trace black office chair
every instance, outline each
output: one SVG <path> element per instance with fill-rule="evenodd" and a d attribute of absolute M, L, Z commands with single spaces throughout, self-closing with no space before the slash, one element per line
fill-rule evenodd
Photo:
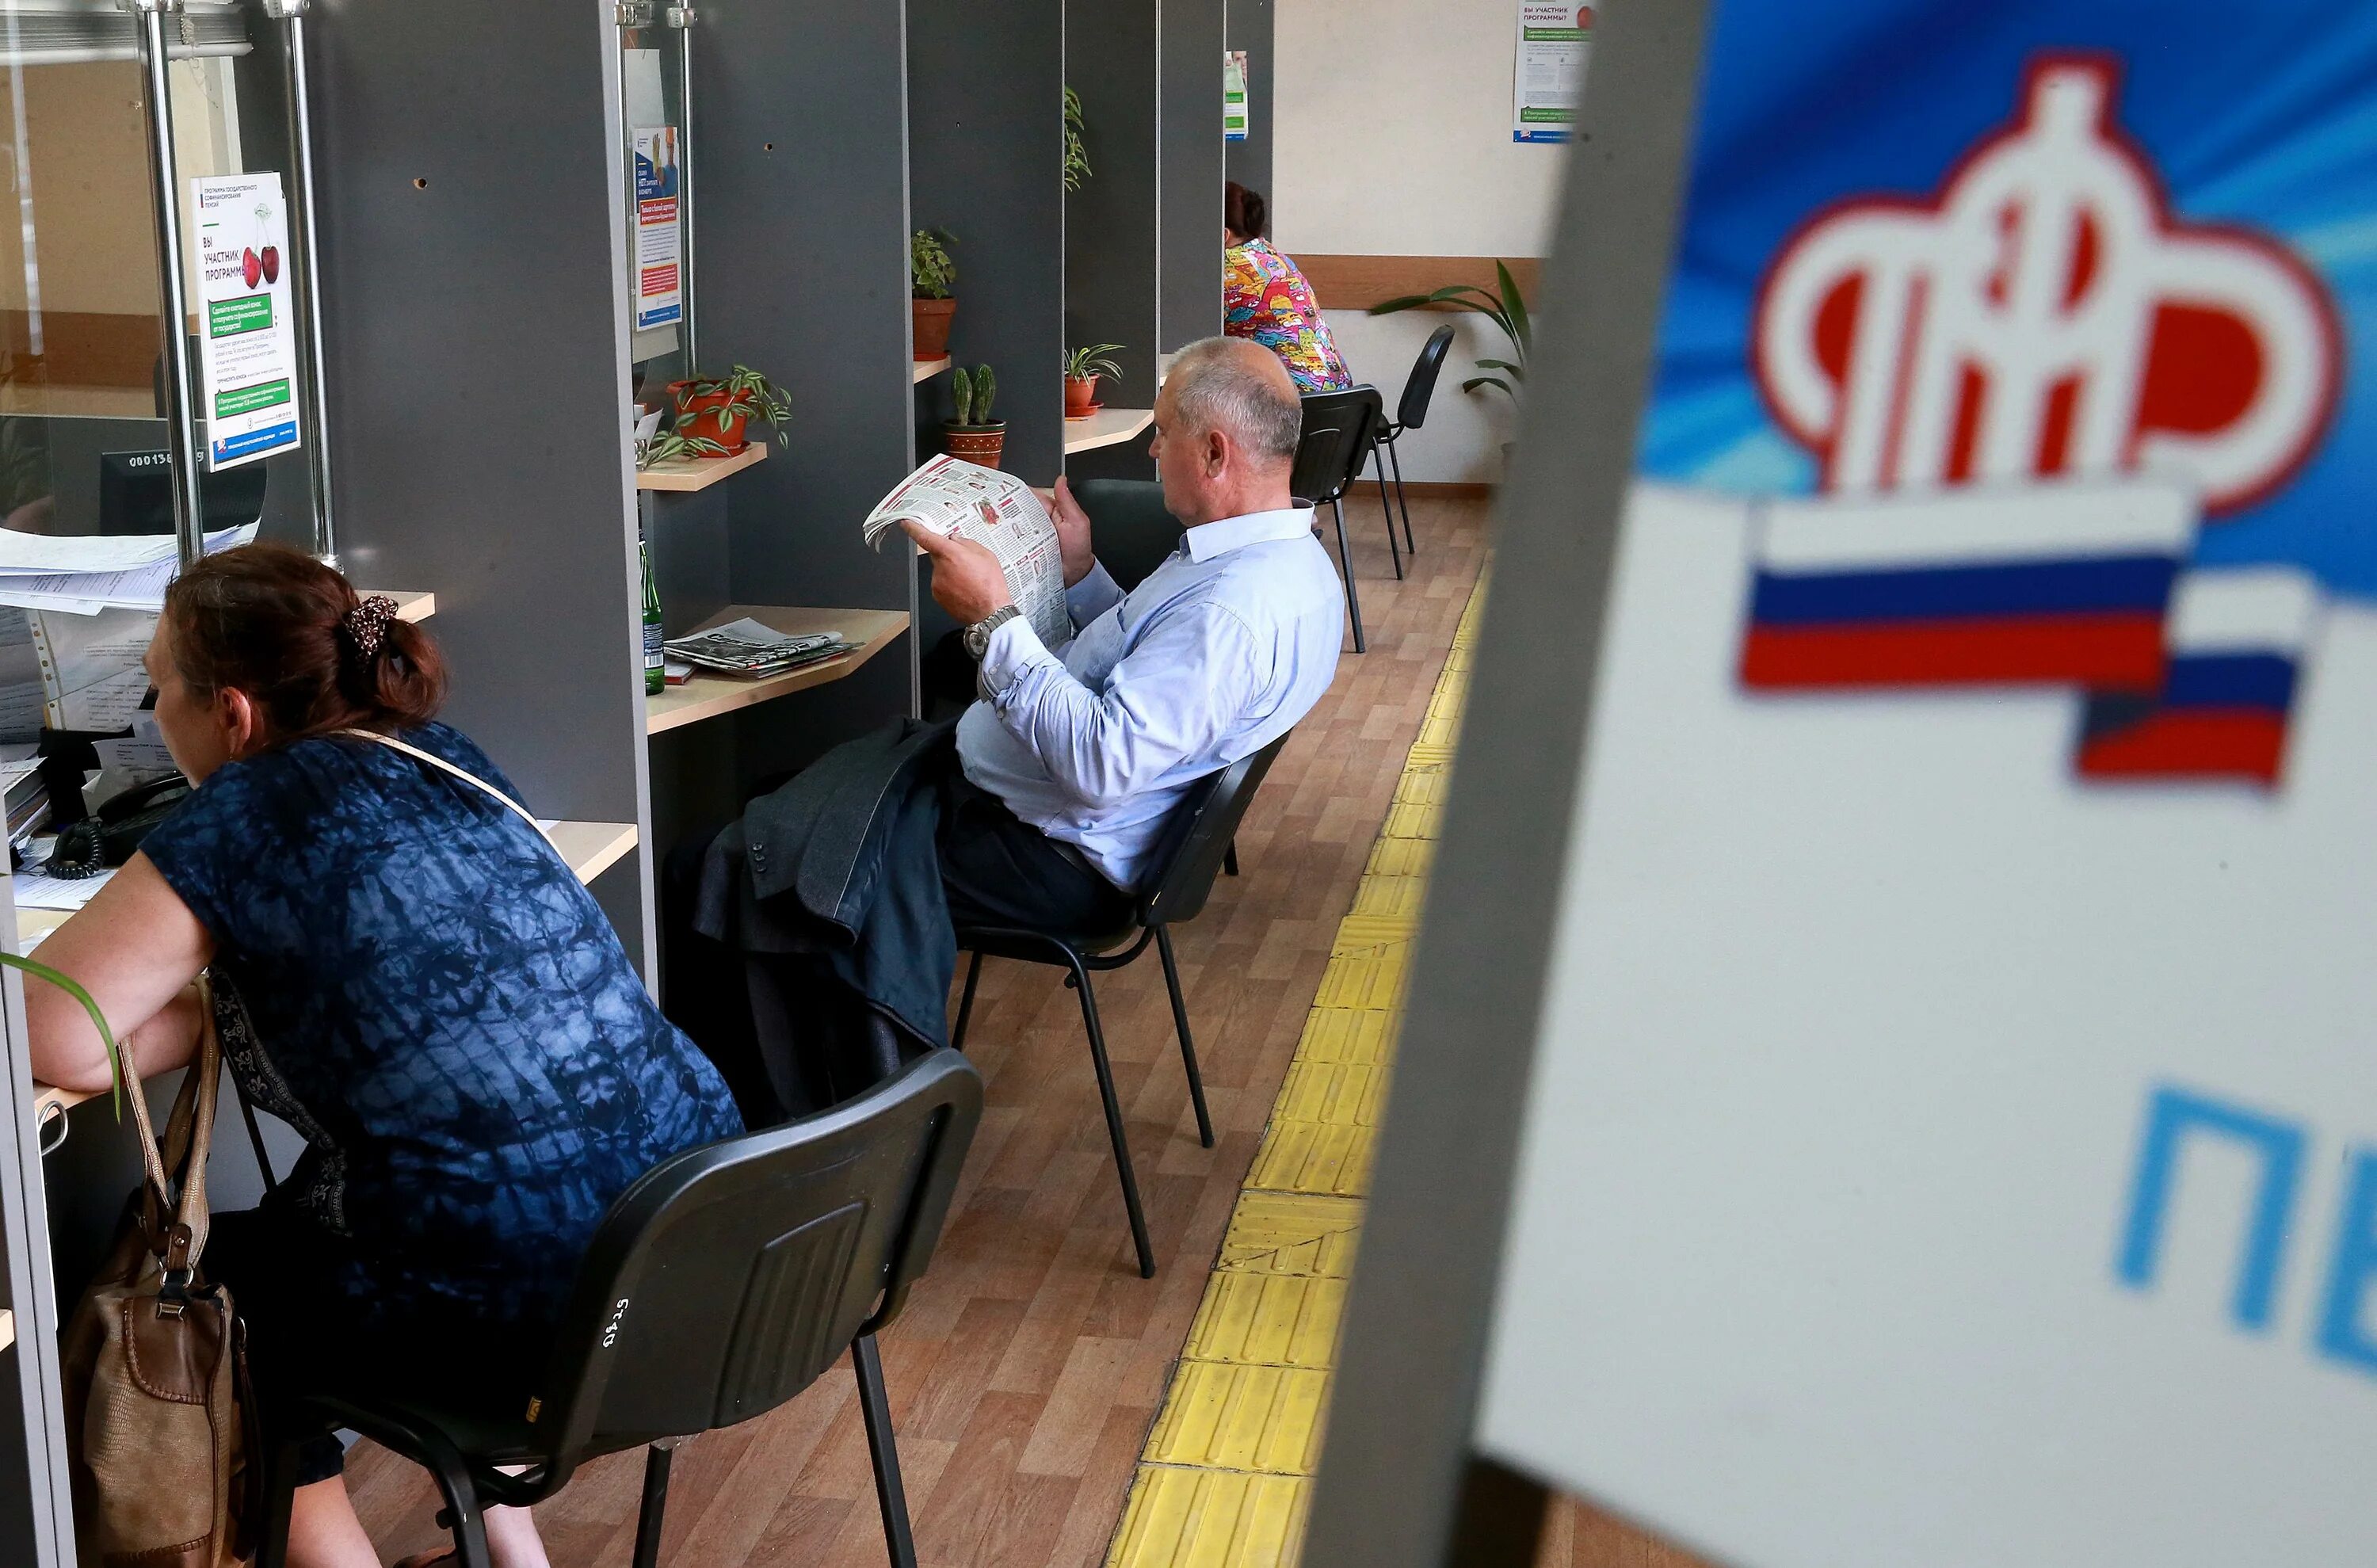
<path fill-rule="evenodd" d="M 1413 537 L 1396 443 L 1402 434 L 1423 426 L 1439 377 L 1455 334 L 1455 327 L 1446 323 L 1433 331 L 1414 363 L 1393 420 L 1382 423 L 1376 434 L 1375 445 L 1383 448 L 1387 461 L 1377 467 L 1382 507 L 1386 506 L 1387 465 L 1392 463 L 1395 500 L 1402 516 L 1405 554 L 1416 557 L 1415 543 Z M 1392 542 L 1393 528 L 1391 517 L 1389 530 Z"/>
<path fill-rule="evenodd" d="M 972 954 L 951 1042 L 962 1049 L 985 954 L 1066 968 L 1068 985 L 1077 988 L 1141 1275 L 1153 1278 L 1154 1262 L 1090 976 L 1122 968 L 1141 955 L 1153 941 L 1159 951 L 1201 1143 L 1210 1149 L 1214 1140 L 1168 928 L 1201 913 L 1248 805 L 1288 737 L 1284 736 L 1193 785 L 1172 814 L 1143 885 L 1147 888 L 1129 923 L 1117 930 L 1099 933 L 1065 933 L 1009 928 L 959 927 L 958 946 Z"/>
<path fill-rule="evenodd" d="M 1071 493 L 1092 522 L 1097 557 L 1126 593 L 1135 588 L 1177 549 L 1184 529 L 1165 508 L 1161 484 L 1151 480 L 1086 479 L 1070 483 Z"/>
<path fill-rule="evenodd" d="M 1332 510 L 1356 652 L 1366 652 L 1366 642 L 1342 509 L 1342 499 L 1357 479 L 1374 447 L 1374 434 L 1382 418 L 1382 400 L 1375 388 L 1365 385 L 1341 390 L 1304 394 L 1302 428 L 1290 483 L 1291 494 L 1308 506 L 1329 505 Z M 1396 545 L 1389 517 L 1391 550 Z"/>
<path fill-rule="evenodd" d="M 614 1202 L 579 1269 L 542 1394 L 522 1411 L 459 1411 L 378 1395 L 324 1389 L 310 1403 L 334 1424 L 359 1431 L 424 1466 L 439 1486 L 460 1568 L 489 1568 L 482 1508 L 532 1503 L 556 1492 L 587 1459 L 641 1445 L 649 1449 L 634 1564 L 656 1563 L 675 1439 L 750 1419 L 789 1401 L 848 1350 L 854 1362 L 891 1562 L 914 1568 L 915 1558 L 876 1340 L 932 1255 L 982 1109 L 981 1078 L 957 1051 L 935 1050 L 865 1094 L 819 1115 L 683 1153 L 643 1176 Z M 299 1448 L 283 1442 L 269 1455 L 267 1523 L 258 1568 L 283 1568 Z"/>

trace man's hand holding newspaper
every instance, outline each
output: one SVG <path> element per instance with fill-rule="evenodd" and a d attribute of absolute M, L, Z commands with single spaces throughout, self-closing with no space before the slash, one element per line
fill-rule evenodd
<path fill-rule="evenodd" d="M 939 455 L 927 461 L 879 503 L 863 525 L 864 539 L 876 548 L 895 525 L 902 527 L 935 561 L 934 596 L 962 625 L 979 621 L 1004 603 L 1014 602 L 1046 647 L 1057 648 L 1072 635 L 1065 601 L 1063 550 L 1047 505 L 1016 476 Z"/>

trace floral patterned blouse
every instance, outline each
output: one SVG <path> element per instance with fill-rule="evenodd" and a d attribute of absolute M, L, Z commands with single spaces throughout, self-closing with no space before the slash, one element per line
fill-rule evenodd
<path fill-rule="evenodd" d="M 1301 391 L 1342 390 L 1355 382 L 1337 349 L 1310 285 L 1295 263 L 1258 236 L 1224 249 L 1224 331 L 1228 335 L 1250 339 L 1277 353 Z"/>

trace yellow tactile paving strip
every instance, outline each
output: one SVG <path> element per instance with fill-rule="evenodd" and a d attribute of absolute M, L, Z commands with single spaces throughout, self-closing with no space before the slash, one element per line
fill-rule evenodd
<path fill-rule="evenodd" d="M 1467 607 L 1349 914 L 1339 927 L 1319 992 L 1134 1480 L 1129 1504 L 1108 1555 L 1108 1568 L 1288 1568 L 1299 1559 L 1310 1478 L 1318 1462 L 1325 1403 L 1431 853 L 1439 832 L 1483 587 Z"/>

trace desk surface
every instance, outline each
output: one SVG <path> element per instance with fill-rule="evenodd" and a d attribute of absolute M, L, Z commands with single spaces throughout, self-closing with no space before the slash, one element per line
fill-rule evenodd
<path fill-rule="evenodd" d="M 1083 419 L 1067 419 L 1064 423 L 1064 452 L 1070 454 L 1127 441 L 1147 429 L 1153 419 L 1153 410 L 1105 408 Z"/>
<path fill-rule="evenodd" d="M 831 629 L 858 646 L 853 652 L 803 666 L 778 676 L 758 679 L 735 677 L 697 669 L 688 681 L 646 698 L 648 734 L 656 734 L 842 678 L 867 662 L 909 627 L 905 611 L 740 605 L 730 605 L 693 629 L 697 632 L 748 616 L 778 630 L 794 634 Z"/>
<path fill-rule="evenodd" d="M 552 842 L 582 881 L 589 881 L 633 851 L 638 836 L 636 824 L 564 820 L 555 822 L 549 831 Z M 64 924 L 72 911 L 22 908 L 16 911 L 20 940 L 45 936 Z M 34 1107 L 37 1122 L 54 1106 L 62 1109 L 92 1098 L 103 1091 L 66 1090 L 36 1083 Z"/>
<path fill-rule="evenodd" d="M 753 439 L 741 452 L 723 457 L 690 457 L 661 462 L 637 472 L 637 485 L 639 490 L 684 493 L 699 491 L 766 460 L 770 453 L 766 442 Z"/>

